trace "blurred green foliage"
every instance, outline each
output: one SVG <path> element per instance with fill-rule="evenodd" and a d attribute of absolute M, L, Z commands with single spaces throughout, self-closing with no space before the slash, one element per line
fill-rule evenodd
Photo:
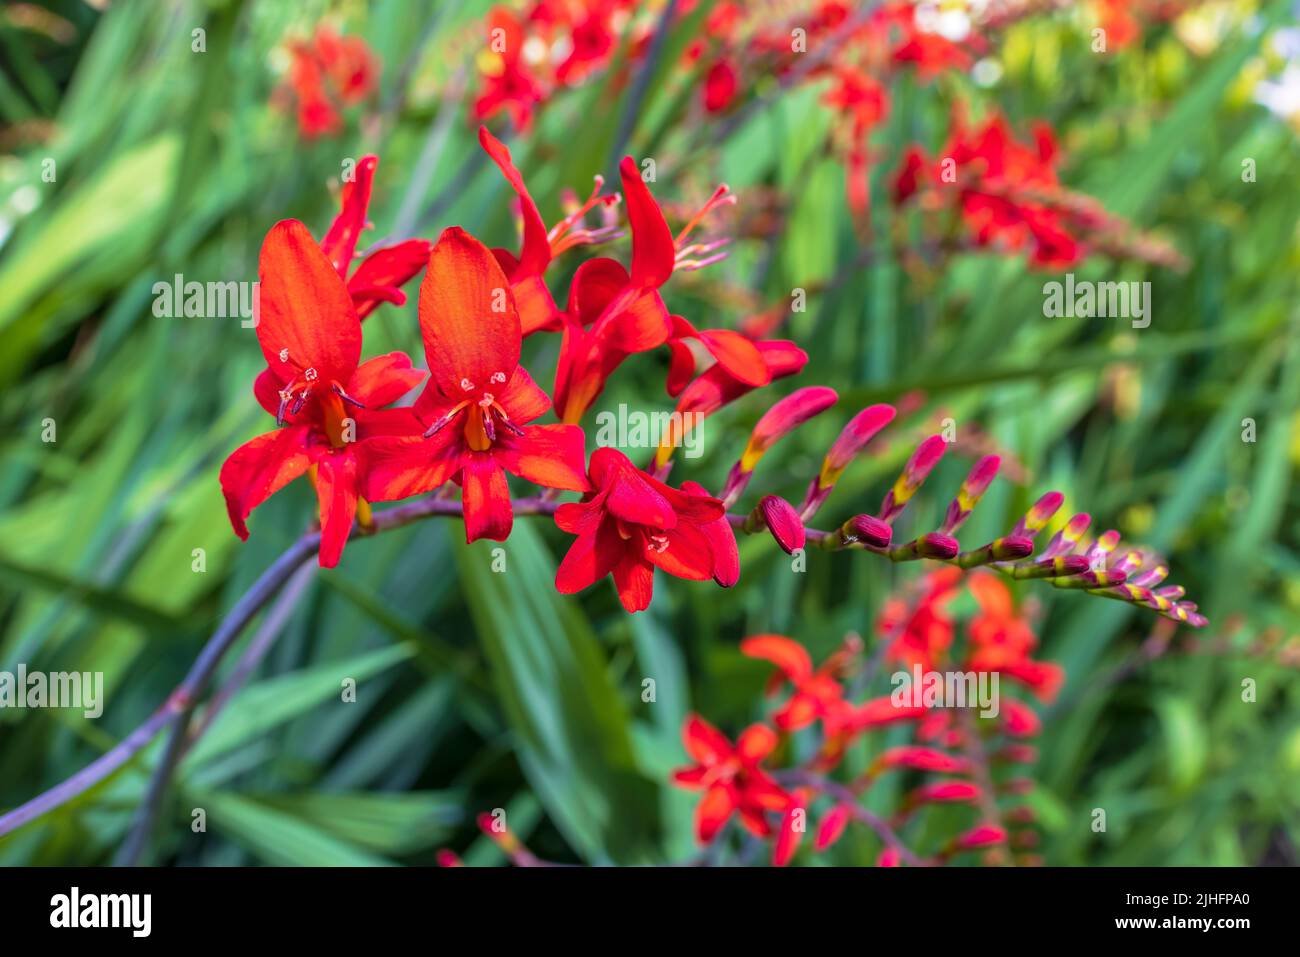
<path fill-rule="evenodd" d="M 842 423 L 865 402 L 919 397 L 874 456 L 852 466 L 824 512 L 825 522 L 874 508 L 912 444 L 946 414 L 1020 463 L 1026 482 L 998 481 L 962 537 L 975 544 L 1006 530 L 1040 491 L 1061 488 L 1071 509 L 1167 551 L 1174 574 L 1226 641 L 1218 654 L 1168 654 L 1112 686 L 1103 680 L 1130 657 L 1156 620 L 1115 603 L 1023 585 L 1017 595 L 1041 603 L 1044 655 L 1069 669 L 1063 699 L 1048 712 L 1036 774 L 1046 861 L 1067 864 L 1295 863 L 1300 831 L 1300 707 L 1292 668 L 1238 650 L 1269 628 L 1300 632 L 1300 499 L 1290 481 L 1300 453 L 1300 344 L 1296 339 L 1300 145 L 1295 131 L 1248 99 L 1263 34 L 1232 34 L 1198 57 L 1162 26 L 1125 54 L 1095 57 L 1077 18 L 1068 14 L 1012 27 L 998 84 L 982 90 L 963 78 L 902 85 L 875 149 L 873 233 L 881 247 L 866 268 L 844 204 L 843 170 L 824 147 L 832 119 L 809 88 L 776 94 L 723 143 L 685 119 L 692 77 L 664 69 L 649 86 L 628 150 L 657 159 L 657 197 L 690 208 L 724 180 L 742 197 L 773 196 L 780 226 L 769 239 L 737 241 L 728 260 L 667 288 L 673 311 L 723 326 L 833 276 L 841 279 L 785 328 L 812 356 L 803 375 L 752 395 L 706 424 L 706 455 L 673 473 L 716 488 L 766 405 L 797 385 L 831 384 L 843 400 L 765 458 L 753 490 L 797 497 Z M 48 5 L 72 30 L 55 39 L 1 19 L 0 292 L 0 668 L 103 670 L 109 705 L 98 722 L 72 711 L 0 712 L 0 809 L 15 806 L 103 753 L 165 700 L 222 614 L 311 517 L 309 491 L 294 487 L 258 510 L 246 545 L 230 532 L 215 474 L 226 453 L 268 425 L 250 390 L 262 356 L 239 320 L 155 317 L 150 309 L 155 281 L 254 279 L 260 239 L 276 219 L 298 217 L 320 236 L 337 206 L 328 188 L 346 159 L 378 152 L 373 238 L 462 224 L 490 243 L 514 245 L 507 189 L 479 153 L 463 99 L 444 94 L 472 61 L 486 4 L 383 0 L 366 3 L 117 2 L 102 12 L 72 0 Z M 742 582 L 730 591 L 659 578 L 651 610 L 628 618 L 606 584 L 570 599 L 550 587 L 566 538 L 545 521 L 517 521 L 504 576 L 490 572 L 492 542 L 465 547 L 459 522 L 431 521 L 351 545 L 338 569 L 317 575 L 266 660 L 181 767 L 158 857 L 181 863 L 353 864 L 430 862 L 438 846 L 467 847 L 469 864 L 501 861 L 472 823 L 476 812 L 506 807 L 511 827 L 544 857 L 601 864 L 691 859 L 693 796 L 668 786 L 684 714 L 695 709 L 731 731 L 758 717 L 766 669 L 738 655 L 738 638 L 766 630 L 797 636 L 819 660 L 851 630 L 870 636 L 883 598 L 916 572 L 860 555 L 812 554 L 802 576 L 767 538 L 742 542 Z M 1186 274 L 1097 261 L 1080 276 L 1151 280 L 1156 319 L 1145 331 L 1107 320 L 1043 319 L 1040 274 L 996 256 L 961 255 L 936 274 L 916 274 L 880 240 L 907 232 L 884 200 L 888 172 L 905 144 L 939 145 L 954 100 L 1051 122 L 1067 149 L 1066 182 L 1172 241 L 1192 263 Z M 368 40 L 384 65 L 379 94 L 339 139 L 305 143 L 272 100 L 286 34 L 306 35 L 323 15 Z M 585 193 L 591 174 L 607 169 L 630 86 L 596 82 L 549 105 L 528 138 L 511 137 L 516 159 L 549 220 L 564 185 Z M 1 864 L 105 863 L 121 840 L 159 750 L 157 744 L 98 788 L 0 841 Z M 668 410 L 663 356 L 631 361 L 600 402 Z M 367 353 L 420 350 L 412 284 L 410 302 L 367 321 Z M 928 529 L 968 466 L 970 452 L 945 459 L 899 533 Z M 817 863 L 870 863 L 878 848 L 856 832 Z M 548 383 L 556 345 L 532 340 L 525 361 Z M 340 680 L 358 681 L 357 703 L 339 704 Z M 1286 20 L 1286 3 L 1261 9 L 1262 24 Z M 883 734 L 858 746 L 851 767 L 882 745 Z M 207 810 L 207 834 L 189 829 L 193 807 Z M 1091 832 L 1095 807 L 1108 809 L 1108 833 Z M 1242 678 L 1258 681 L 1258 702 L 1242 703 Z M 1242 182 L 1241 158 L 1256 160 L 1257 182 Z M 641 701 L 642 678 L 656 679 L 657 701 Z M 206 30 L 206 54 L 190 51 L 193 29 Z M 560 263 L 558 300 L 578 260 Z M 1257 421 L 1258 443 L 1241 441 L 1246 417 Z M 675 30 L 671 50 L 689 40 L 693 19 Z M 44 420 L 55 420 L 58 442 L 41 441 Z"/>

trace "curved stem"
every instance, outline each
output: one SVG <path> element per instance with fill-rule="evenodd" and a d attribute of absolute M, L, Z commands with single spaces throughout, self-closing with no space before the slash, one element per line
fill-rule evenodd
<path fill-rule="evenodd" d="M 273 563 L 241 598 L 205 646 L 180 685 L 169 699 L 177 705 L 175 714 L 170 721 L 170 734 L 163 754 L 152 775 L 143 801 L 126 839 L 113 862 L 118 865 L 135 866 L 145 852 L 172 773 L 181 756 L 190 720 L 200 698 L 225 654 L 251 620 L 298 568 L 306 562 L 319 544 L 319 533 L 308 533 L 300 538 Z"/>

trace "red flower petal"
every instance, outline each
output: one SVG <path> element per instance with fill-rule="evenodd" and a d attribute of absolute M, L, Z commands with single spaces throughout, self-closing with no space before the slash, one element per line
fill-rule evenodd
<path fill-rule="evenodd" d="M 496 394 L 497 400 L 505 410 L 514 424 L 523 425 L 541 416 L 550 408 L 551 402 L 543 389 L 537 385 L 528 372 L 521 365 L 514 372 L 504 389 Z"/>
<path fill-rule="evenodd" d="M 306 472 L 310 464 L 308 449 L 310 432 L 306 426 L 291 426 L 255 437 L 237 449 L 223 463 L 219 477 L 232 526 L 241 539 L 247 540 L 248 532 L 245 521 L 252 510 L 281 488 Z"/>
<path fill-rule="evenodd" d="M 543 487 L 587 492 L 590 487 L 585 473 L 584 434 L 578 426 L 554 424 L 524 427 L 522 436 L 507 433 L 499 436 L 492 449 L 492 456 L 506 470 Z"/>
<path fill-rule="evenodd" d="M 775 731 L 765 725 L 759 724 L 753 724 L 743 731 L 737 740 L 736 752 L 746 764 L 757 764 L 766 758 L 775 748 L 779 740 L 778 736 Z"/>
<path fill-rule="evenodd" d="M 253 389 L 255 397 L 259 403 L 269 414 L 274 415 L 278 413 L 281 402 L 279 392 L 284 388 L 285 382 L 272 370 L 268 368 L 263 370 L 256 376 Z M 286 421 L 292 423 L 295 419 L 287 408 L 284 413 Z"/>
<path fill-rule="evenodd" d="M 319 551 L 320 567 L 331 568 L 337 564 L 351 532 L 357 505 L 357 485 L 358 467 L 357 456 L 349 449 L 324 455 L 317 460 L 316 487 L 321 516 L 322 536 Z"/>
<path fill-rule="evenodd" d="M 613 448 L 603 447 L 595 450 L 591 455 L 590 474 L 592 482 L 599 488 L 609 490 L 604 505 L 611 514 L 628 522 L 660 528 L 673 528 L 676 524 L 676 513 L 666 496 L 639 471 L 624 454 Z"/>
<path fill-rule="evenodd" d="M 764 634 L 750 637 L 741 641 L 740 650 L 744 655 L 769 661 L 778 667 L 793 682 L 800 683 L 812 677 L 813 667 L 810 655 L 802 645 L 787 637 L 774 634 Z"/>
<path fill-rule="evenodd" d="M 490 453 L 470 453 L 463 458 L 463 505 L 467 544 L 482 538 L 504 541 L 512 529 L 513 517 L 509 488 L 504 470 Z"/>
<path fill-rule="evenodd" d="M 669 396 L 676 396 L 687 386 L 694 375 L 696 366 L 696 355 L 683 339 L 675 338 L 669 340 L 667 344 L 670 350 L 670 363 L 666 381 L 666 389 Z"/>
<path fill-rule="evenodd" d="M 299 378 L 310 369 L 325 388 L 331 381 L 348 382 L 357 366 L 361 350 L 361 327 L 345 284 L 303 224 L 294 220 L 284 220 L 272 227 L 262 246 L 259 264 L 260 286 L 260 314 L 256 332 L 269 368 L 286 384 Z"/>
<path fill-rule="evenodd" d="M 759 387 L 770 383 L 772 374 L 764 361 L 763 355 L 752 341 L 739 333 L 729 330 L 704 330 L 699 333 L 700 339 L 709 352 L 727 373 L 745 385 Z"/>
<path fill-rule="evenodd" d="M 528 191 L 520 173 L 514 165 L 508 148 L 491 134 L 486 127 L 479 127 L 479 143 L 499 168 L 518 196 L 523 220 L 523 236 L 522 247 L 518 260 L 518 270 L 525 275 L 540 275 L 552 259 L 547 229 L 535 203 Z"/>
<path fill-rule="evenodd" d="M 719 763 L 732 755 L 733 751 L 731 742 L 723 733 L 697 714 L 690 714 L 683 727 L 683 741 L 686 752 L 694 760 L 703 765 L 709 766 Z"/>
<path fill-rule="evenodd" d="M 557 569 L 555 584 L 558 591 L 563 594 L 572 594 L 583 590 L 611 573 L 624 555 L 625 545 L 612 523 L 602 523 L 596 528 L 581 535 L 572 543 Z"/>
<path fill-rule="evenodd" d="M 421 383 L 427 375 L 426 371 L 414 369 L 409 357 L 404 352 L 392 352 L 372 359 L 361 364 L 346 385 L 347 393 L 369 409 L 377 409 L 395 402 Z"/>
<path fill-rule="evenodd" d="M 668 543 L 661 551 L 653 545 L 646 550 L 645 557 L 650 563 L 670 574 L 687 580 L 702 581 L 712 579 L 714 570 L 714 561 L 710 541 L 699 527 L 680 522 L 672 529 L 662 532 Z"/>
<path fill-rule="evenodd" d="M 362 260 L 348 281 L 348 289 L 356 304 L 359 318 L 365 319 L 383 300 L 400 305 L 405 302 L 405 296 L 398 288 L 424 269 L 428 262 L 433 243 L 423 239 L 412 239 L 378 249 Z"/>
<path fill-rule="evenodd" d="M 569 311 L 583 326 L 590 326 L 597 320 L 616 296 L 629 285 L 629 275 L 620 263 L 608 257 L 598 257 L 583 262 L 575 272 L 570 288 L 569 299 Z"/>
<path fill-rule="evenodd" d="M 647 608 L 652 598 L 653 584 L 653 567 L 642 557 L 629 554 L 625 552 L 613 570 L 614 583 L 621 602 L 627 612 L 638 612 Z"/>
<path fill-rule="evenodd" d="M 695 819 L 697 838 L 702 843 L 708 843 L 713 840 L 736 809 L 736 801 L 733 792 L 727 785 L 719 783 L 710 787 L 697 805 Z"/>
<path fill-rule="evenodd" d="M 718 518 L 700 523 L 701 530 L 709 540 L 710 547 L 713 553 L 714 567 L 713 577 L 715 582 L 722 587 L 733 587 L 738 580 L 740 571 L 738 549 L 734 533 L 725 514 Z M 682 492 L 705 499 L 710 502 L 719 502 L 697 483 L 688 481 L 681 484 Z"/>
<path fill-rule="evenodd" d="M 774 721 L 782 730 L 789 731 L 798 730 L 811 724 L 817 718 L 818 704 L 817 699 L 810 695 L 796 692 L 774 716 Z"/>
<path fill-rule="evenodd" d="M 342 277 L 346 276 L 361 233 L 367 226 L 367 211 L 370 200 L 373 178 L 379 159 L 373 155 L 366 155 L 356 164 L 354 180 L 344 183 L 341 192 L 341 209 L 320 244 L 322 250 Z"/>
<path fill-rule="evenodd" d="M 519 364 L 521 337 L 520 323 L 505 275 L 486 246 L 457 226 L 446 229 L 431 253 L 428 268 L 421 286 L 419 308 L 421 328 L 432 379 L 445 397 L 459 399 L 474 389 L 474 396 L 491 389 L 493 376 L 511 376 Z"/>
<path fill-rule="evenodd" d="M 660 209 L 642 178 L 635 161 L 629 155 L 619 165 L 628 218 L 632 233 L 632 262 L 630 272 L 631 283 L 636 287 L 657 288 L 665 283 L 671 275 L 675 266 L 676 251 L 673 237 Z"/>
<path fill-rule="evenodd" d="M 356 414 L 358 436 L 360 440 L 383 436 L 418 437 L 425 427 L 409 407 L 359 411 Z"/>
<path fill-rule="evenodd" d="M 461 469 L 461 436 L 458 429 L 447 427 L 426 440 L 416 436 L 379 437 L 362 441 L 359 448 L 362 464 L 362 497 L 372 502 L 395 501 L 438 488 Z"/>
<path fill-rule="evenodd" d="M 563 315 L 556 304 L 543 278 L 539 275 L 513 280 L 511 288 L 520 317 L 522 334 L 526 336 L 541 330 L 555 331 L 561 328 Z"/>

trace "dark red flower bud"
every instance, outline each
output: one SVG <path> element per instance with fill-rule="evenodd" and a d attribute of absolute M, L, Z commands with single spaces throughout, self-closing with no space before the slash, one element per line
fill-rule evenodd
<path fill-rule="evenodd" d="M 804 547 L 806 538 L 804 526 L 793 506 L 778 496 L 768 495 L 759 502 L 758 509 L 767 527 L 779 546 L 788 554 Z"/>
<path fill-rule="evenodd" d="M 880 548 L 887 547 L 892 539 L 892 528 L 888 524 L 873 516 L 863 514 L 853 517 L 841 527 L 841 535 L 846 544 L 859 544 Z"/>

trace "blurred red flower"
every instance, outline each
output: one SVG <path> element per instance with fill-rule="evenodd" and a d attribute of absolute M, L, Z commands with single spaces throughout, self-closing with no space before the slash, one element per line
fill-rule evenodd
<path fill-rule="evenodd" d="M 755 724 L 742 732 L 735 745 L 723 734 L 697 715 L 690 715 L 682 732 L 685 748 L 695 765 L 674 772 L 672 780 L 680 786 L 705 792 L 696 810 L 696 835 L 701 844 L 711 842 L 733 814 L 738 813 L 742 824 L 755 836 L 768 837 L 774 833 L 767 813 L 788 811 L 797 804 L 796 799 L 779 786 L 760 765 L 777 745 L 777 734 L 765 725 Z"/>

